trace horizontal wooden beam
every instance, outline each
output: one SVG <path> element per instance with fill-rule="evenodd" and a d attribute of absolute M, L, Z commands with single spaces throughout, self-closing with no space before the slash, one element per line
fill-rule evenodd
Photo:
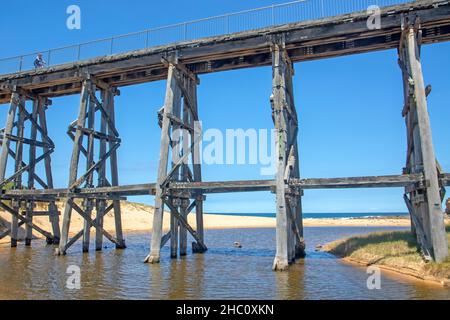
<path fill-rule="evenodd" d="M 72 197 L 77 198 L 88 198 L 90 197 L 97 198 L 102 195 L 109 196 L 111 200 L 116 199 L 119 197 L 146 195 L 150 195 L 155 194 L 156 184 L 137 184 L 135 185 L 118 186 L 108 187 L 77 189 L 70 191 L 66 188 L 56 189 L 13 190 L 3 191 L 1 198 L 8 199 L 13 197 L 26 198 L 30 197 L 47 198 L 45 197 L 61 198 Z"/>
<path fill-rule="evenodd" d="M 249 180 L 247 181 L 233 181 L 211 182 L 180 182 L 170 183 L 169 188 L 175 191 L 189 191 L 194 192 L 198 191 L 202 194 L 223 193 L 250 192 L 259 191 L 270 191 L 275 188 L 275 180 Z"/>
<path fill-rule="evenodd" d="M 423 178 L 422 174 L 411 174 L 407 175 L 376 176 L 340 178 L 329 178 L 301 179 L 291 183 L 291 187 L 297 187 L 301 189 L 331 189 L 354 188 L 383 188 L 404 187 L 416 184 L 422 182 Z"/>
<path fill-rule="evenodd" d="M 419 188 L 426 184 L 421 174 L 408 174 L 404 175 L 369 176 L 361 177 L 329 178 L 319 178 L 290 180 L 285 187 L 299 190 L 326 189 L 367 188 L 399 188 L 404 187 Z M 117 199 L 128 196 L 155 195 L 156 189 L 156 184 L 151 183 L 147 184 L 142 184 L 84 189 L 75 189 L 70 192 L 66 189 L 24 190 L 9 190 L 3 191 L 0 199 L 17 199 L 43 201 L 50 199 L 61 199 L 68 196 L 74 198 L 88 198 Z M 240 181 L 200 182 L 173 182 L 169 184 L 167 190 L 168 194 L 181 194 L 186 193 L 192 197 L 198 194 L 233 193 L 244 192 L 275 191 L 275 180 L 246 180 Z M 440 181 L 443 186 L 450 186 L 450 174 L 441 174 Z"/>

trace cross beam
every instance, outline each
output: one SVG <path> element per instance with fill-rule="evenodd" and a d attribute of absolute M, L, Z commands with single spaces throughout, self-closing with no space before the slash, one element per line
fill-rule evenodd
<path fill-rule="evenodd" d="M 411 190 L 424 187 L 427 183 L 422 174 L 404 174 L 402 175 L 368 176 L 360 177 L 328 178 L 320 178 L 292 179 L 285 188 L 288 189 L 307 190 L 330 189 L 367 188 L 397 188 L 406 187 Z M 68 195 L 72 198 L 76 198 L 97 197 L 102 196 L 106 199 L 118 199 L 119 197 L 149 195 L 155 195 L 156 191 L 156 183 L 128 185 L 110 187 L 85 188 L 69 191 L 69 189 L 24 190 L 4 190 L 2 194 L 2 198 L 7 199 L 18 198 L 25 199 L 47 197 L 53 197 L 56 199 L 63 199 Z M 178 193 L 185 192 L 189 192 L 195 195 L 199 192 L 203 194 L 230 193 L 248 192 L 275 191 L 276 187 L 276 180 L 243 180 L 237 181 L 197 182 L 172 182 L 168 185 L 171 190 Z M 440 185 L 445 186 L 450 186 L 450 174 L 441 174 L 439 178 Z"/>

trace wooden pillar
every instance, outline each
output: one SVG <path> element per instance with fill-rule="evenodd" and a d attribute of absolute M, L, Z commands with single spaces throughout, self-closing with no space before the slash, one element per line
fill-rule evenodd
<path fill-rule="evenodd" d="M 9 153 L 10 144 L 10 140 L 9 136 L 13 133 L 14 123 L 18 106 L 20 102 L 20 95 L 16 92 L 12 92 L 9 110 L 7 116 L 5 129 L 3 134 L 2 145 L 0 156 L 0 183 L 4 181 L 6 176 L 6 169 Z"/>
<path fill-rule="evenodd" d="M 91 84 L 90 92 L 91 94 L 89 101 L 87 115 L 87 127 L 90 132 L 95 132 L 95 120 L 96 106 L 93 100 L 92 95 L 96 95 L 96 88 L 94 84 Z M 94 143 L 95 141 L 94 136 L 92 133 L 87 136 L 87 146 L 86 167 L 87 169 L 94 165 L 94 159 L 95 147 Z M 91 225 L 85 218 L 84 222 L 83 243 L 82 248 L 83 252 L 88 252 L 90 244 L 90 233 Z M 89 218 L 92 216 L 93 204 L 94 200 L 90 198 L 86 198 L 83 202 L 85 213 Z M 86 188 L 94 188 L 93 177 L 93 171 L 86 177 Z"/>
<path fill-rule="evenodd" d="M 276 255 L 273 266 L 274 270 L 282 271 L 288 269 L 289 261 L 288 253 L 289 249 L 288 236 L 288 220 L 286 208 L 286 204 L 284 172 L 287 164 L 287 147 L 288 142 L 287 131 L 287 111 L 285 107 L 286 96 L 285 87 L 285 81 L 286 65 L 282 55 L 282 48 L 274 44 L 272 53 L 273 73 L 273 96 L 274 116 L 276 132 L 276 140 L 275 145 L 277 158 L 276 191 Z"/>
<path fill-rule="evenodd" d="M 69 183 L 69 188 L 76 182 L 78 173 L 78 166 L 82 144 L 83 138 L 83 132 L 78 129 L 75 133 L 72 155 L 70 164 Z M 57 253 L 60 254 L 65 255 L 69 238 L 70 223 L 72 211 L 71 198 L 68 198 L 65 203 L 62 228 L 61 233 L 61 237 L 59 249 Z M 88 105 L 90 98 L 89 94 L 92 84 L 91 79 L 86 79 L 83 81 L 80 101 L 80 105 L 77 123 L 78 128 L 84 128 L 86 119 Z"/>
<path fill-rule="evenodd" d="M 3 183 L 6 177 L 6 169 L 9 155 L 10 143 L 11 140 L 10 137 L 12 135 L 15 124 L 15 119 L 19 103 L 21 103 L 21 96 L 16 92 L 12 92 L 9 110 L 7 116 L 5 129 L 3 133 L 2 146 L 0 157 L 0 183 Z M 13 247 L 17 245 L 17 230 L 18 226 L 17 223 L 17 219 L 13 215 L 11 226 L 11 246 Z"/>
<path fill-rule="evenodd" d="M 48 136 L 48 133 L 46 117 L 46 110 L 51 101 L 45 98 L 39 97 L 38 99 L 39 103 L 38 108 L 39 120 L 39 124 L 41 128 L 41 132 L 42 140 L 48 145 L 52 143 Z M 55 201 L 51 200 L 48 205 L 49 219 L 52 226 L 52 232 L 54 236 L 53 240 L 51 242 L 56 245 L 59 244 L 60 238 L 61 237 L 60 230 L 58 209 Z M 44 159 L 45 172 L 47 184 L 47 189 L 54 189 L 53 178 L 51 166 L 51 158 L 50 153 L 54 151 L 47 146 L 43 146 L 43 152 L 48 155 Z M 51 240 L 47 239 L 48 243 Z"/>
<path fill-rule="evenodd" d="M 187 229 L 182 225 L 180 225 L 179 237 L 180 255 L 180 256 L 184 256 L 187 255 Z M 187 220 L 188 216 L 187 209 L 189 206 L 189 199 L 182 199 L 181 201 L 180 214 Z"/>
<path fill-rule="evenodd" d="M 15 161 L 14 172 L 21 170 L 23 157 L 23 147 L 24 129 L 25 115 L 22 110 L 25 106 L 26 102 L 25 97 L 21 96 L 18 115 L 18 119 L 16 125 L 16 136 L 17 138 L 15 152 Z M 11 247 L 16 247 L 18 238 L 18 218 L 16 215 L 12 215 L 11 230 Z M 14 189 L 22 189 L 22 174 L 20 173 L 15 177 L 14 182 Z M 21 205 L 21 201 L 14 198 L 12 207 L 15 211 L 20 213 Z M 27 235 L 30 230 L 26 225 Z"/>
<path fill-rule="evenodd" d="M 420 45 L 417 40 L 420 33 L 415 26 L 405 25 L 403 32 L 399 50 L 399 59 L 403 74 L 405 93 L 405 105 L 403 113 L 406 119 L 408 142 L 407 164 L 405 169 L 406 173 L 423 173 L 425 180 L 425 184 L 414 189 L 406 188 L 405 201 L 410 212 L 415 231 L 425 257 L 431 258 L 438 262 L 442 262 L 448 255 L 448 247 L 445 229 L 444 214 L 442 210 L 442 202 L 440 191 L 437 164 L 432 141 L 431 129 L 427 106 L 427 102 L 420 58 Z"/>
<path fill-rule="evenodd" d="M 299 178 L 298 150 L 297 143 L 298 124 L 293 95 L 292 77 L 293 75 L 293 65 L 289 58 L 288 54 L 281 39 L 277 39 L 272 48 L 273 86 L 273 90 L 271 98 L 273 113 L 273 117 L 277 133 L 275 146 L 277 154 L 276 193 L 276 255 L 273 265 L 273 270 L 278 271 L 282 271 L 287 269 L 289 264 L 299 257 L 304 255 L 303 232 L 301 208 L 300 193 L 296 190 L 288 188 L 288 183 L 291 178 Z"/>
<path fill-rule="evenodd" d="M 96 199 L 96 221 L 99 226 L 103 227 L 104 215 L 106 208 L 106 201 L 102 199 Z M 98 171 L 98 187 L 106 187 L 106 166 L 101 166 Z M 103 242 L 103 235 L 99 228 L 96 228 L 96 232 L 95 245 L 97 251 L 102 250 Z M 104 106 L 107 111 L 109 108 L 110 92 L 102 89 L 102 102 Z M 106 134 L 107 122 L 106 118 L 102 113 L 100 121 L 100 133 Z M 99 154 L 100 158 L 105 156 L 106 152 L 106 140 L 102 139 L 100 142 L 99 150 Z"/>
<path fill-rule="evenodd" d="M 185 256 L 187 253 L 187 229 L 180 223 L 179 231 L 180 256 Z M 189 108 L 189 104 L 186 97 L 184 98 L 182 109 L 182 117 L 183 123 L 187 124 L 191 124 L 191 116 Z M 181 155 L 189 149 L 190 138 L 188 129 L 183 128 L 182 135 L 182 142 Z M 184 163 L 181 167 L 180 177 L 180 181 L 184 182 L 188 182 L 189 170 L 188 164 Z M 187 209 L 190 203 L 189 199 L 182 199 L 180 209 L 180 213 L 187 221 L 188 215 Z M 191 90 L 190 82 L 193 81 L 186 77 L 186 86 L 189 91 Z"/>
<path fill-rule="evenodd" d="M 149 256 L 147 257 L 146 262 L 151 263 L 159 263 L 160 259 L 160 252 L 162 232 L 164 207 L 163 198 L 164 194 L 161 185 L 165 180 L 167 175 L 167 169 L 169 156 L 170 138 L 170 132 L 171 122 L 169 117 L 173 112 L 177 102 L 181 94 L 176 78 L 176 65 L 170 64 L 168 71 L 168 76 L 165 101 L 163 113 L 159 163 L 157 183 L 156 185 L 155 206 L 153 218 L 153 222 L 151 244 L 151 251 Z"/>
<path fill-rule="evenodd" d="M 29 149 L 29 162 L 30 168 L 28 171 L 28 181 L 27 186 L 29 190 L 33 189 L 35 187 L 34 183 L 35 179 L 34 177 L 35 173 L 36 157 L 36 144 L 30 144 Z M 36 97 L 33 101 L 32 117 L 30 135 L 30 139 L 35 142 L 37 138 L 37 129 L 36 125 L 38 120 L 40 99 Z M 26 205 L 26 217 L 29 221 L 33 222 L 33 211 L 35 203 L 32 201 L 28 201 Z M 30 247 L 32 238 L 32 230 L 31 226 L 27 224 L 26 227 L 26 234 L 25 245 Z"/>
<path fill-rule="evenodd" d="M 113 206 L 115 223 L 116 237 L 118 241 L 118 244 L 116 244 L 116 249 L 122 249 L 126 248 L 125 240 L 123 234 L 121 214 L 121 209 L 120 200 L 114 199 L 113 202 Z M 117 157 L 117 151 L 114 147 L 114 142 L 110 141 L 109 144 L 109 150 L 112 150 L 110 154 L 111 186 L 119 186 L 118 164 Z M 115 125 L 115 96 L 121 93 L 115 88 L 111 88 L 108 90 L 107 109 L 111 123 Z M 108 134 L 113 136 L 117 134 L 113 128 L 108 124 L 107 129 Z"/>
<path fill-rule="evenodd" d="M 171 142 L 172 158 L 172 169 L 179 159 L 181 155 L 182 149 L 181 142 L 181 126 L 177 123 L 173 123 L 172 126 Z M 171 248 L 171 257 L 175 259 L 178 255 L 179 229 L 179 222 L 175 212 L 171 211 L 171 236 L 170 240 Z M 172 115 L 180 120 L 181 114 L 182 93 L 179 87 L 180 85 L 178 82 L 177 86 L 178 90 L 174 93 L 173 104 L 173 108 Z M 179 168 L 176 168 L 172 176 L 172 181 L 180 181 L 180 172 Z M 178 198 L 174 198 L 173 201 L 174 207 L 177 208 L 181 207 L 181 200 Z M 177 82 L 179 81 L 177 78 Z"/>
<path fill-rule="evenodd" d="M 198 113 L 197 88 L 197 83 L 194 81 L 190 81 L 190 94 L 192 99 L 190 108 L 191 112 L 190 120 L 189 122 L 194 131 L 191 131 L 191 140 L 192 156 L 193 176 L 194 182 L 202 182 L 201 157 L 201 152 L 200 148 L 201 144 L 195 142 L 200 140 L 202 135 L 202 129 L 201 124 Z M 204 242 L 204 235 L 203 212 L 203 205 L 204 197 L 202 193 L 197 193 L 195 197 L 196 223 L 197 233 L 202 242 Z M 193 252 L 198 253 L 202 253 L 203 251 L 198 251 L 194 244 Z"/>
<path fill-rule="evenodd" d="M 289 166 L 285 172 L 285 178 L 289 179 L 293 178 L 300 179 L 300 164 L 298 142 L 298 118 L 295 105 L 293 81 L 294 67 L 288 56 L 286 50 L 285 52 L 287 63 L 291 67 L 287 69 L 286 78 L 286 83 L 287 101 L 290 108 L 290 115 L 289 140 L 291 144 L 290 147 L 290 159 L 287 161 Z M 303 219 L 302 202 L 303 190 L 291 190 L 290 198 L 291 212 L 293 226 L 291 229 L 295 244 L 294 247 L 294 259 L 299 258 L 303 258 L 305 255 L 305 247 L 303 229 Z"/>

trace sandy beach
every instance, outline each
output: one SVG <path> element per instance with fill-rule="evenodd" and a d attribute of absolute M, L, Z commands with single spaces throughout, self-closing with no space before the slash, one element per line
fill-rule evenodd
<path fill-rule="evenodd" d="M 276 224 L 275 218 L 221 215 L 213 214 L 204 214 L 204 229 L 258 228 L 274 228 Z M 304 227 L 357 226 L 399 226 L 406 227 L 410 225 L 409 219 L 402 217 L 391 217 L 387 218 L 377 218 L 333 219 L 329 218 L 319 219 L 304 219 Z M 153 207 L 142 204 L 127 202 L 122 202 L 122 219 L 124 232 L 150 232 L 152 228 L 152 223 Z M 73 211 L 70 230 L 72 235 L 82 229 L 84 221 L 80 215 Z M 51 230 L 48 217 L 34 217 L 34 223 L 45 230 Z M 108 214 L 104 220 L 104 226 L 107 231 L 114 231 L 114 219 L 112 214 Z M 10 213 L 0 212 L 0 217 L 4 225 L 8 223 L 11 219 Z M 170 224 L 169 213 L 165 213 L 164 218 L 163 228 L 168 231 Z M 194 213 L 189 215 L 188 220 L 191 225 L 195 226 L 196 217 Z M 22 227 L 19 233 L 19 239 L 23 239 L 24 231 Z M 63 203 L 58 203 L 59 212 L 63 212 Z M 5 237 L 0 243 L 9 242 L 9 237 Z M 60 223 L 62 223 L 62 218 L 60 215 Z M 34 235 L 40 237 L 39 233 Z"/>

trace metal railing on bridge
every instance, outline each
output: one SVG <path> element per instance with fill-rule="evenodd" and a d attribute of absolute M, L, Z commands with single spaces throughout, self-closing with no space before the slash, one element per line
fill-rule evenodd
<path fill-rule="evenodd" d="M 374 5 L 381 7 L 416 1 L 410 0 L 301 0 L 280 4 L 202 19 L 159 27 L 138 32 L 62 47 L 8 58 L 0 59 L 0 74 L 15 73 L 34 69 L 34 61 L 38 53 L 42 53 L 47 67 L 98 57 L 138 50 L 156 46 L 234 33 L 290 23 L 317 19 L 365 10 Z"/>

